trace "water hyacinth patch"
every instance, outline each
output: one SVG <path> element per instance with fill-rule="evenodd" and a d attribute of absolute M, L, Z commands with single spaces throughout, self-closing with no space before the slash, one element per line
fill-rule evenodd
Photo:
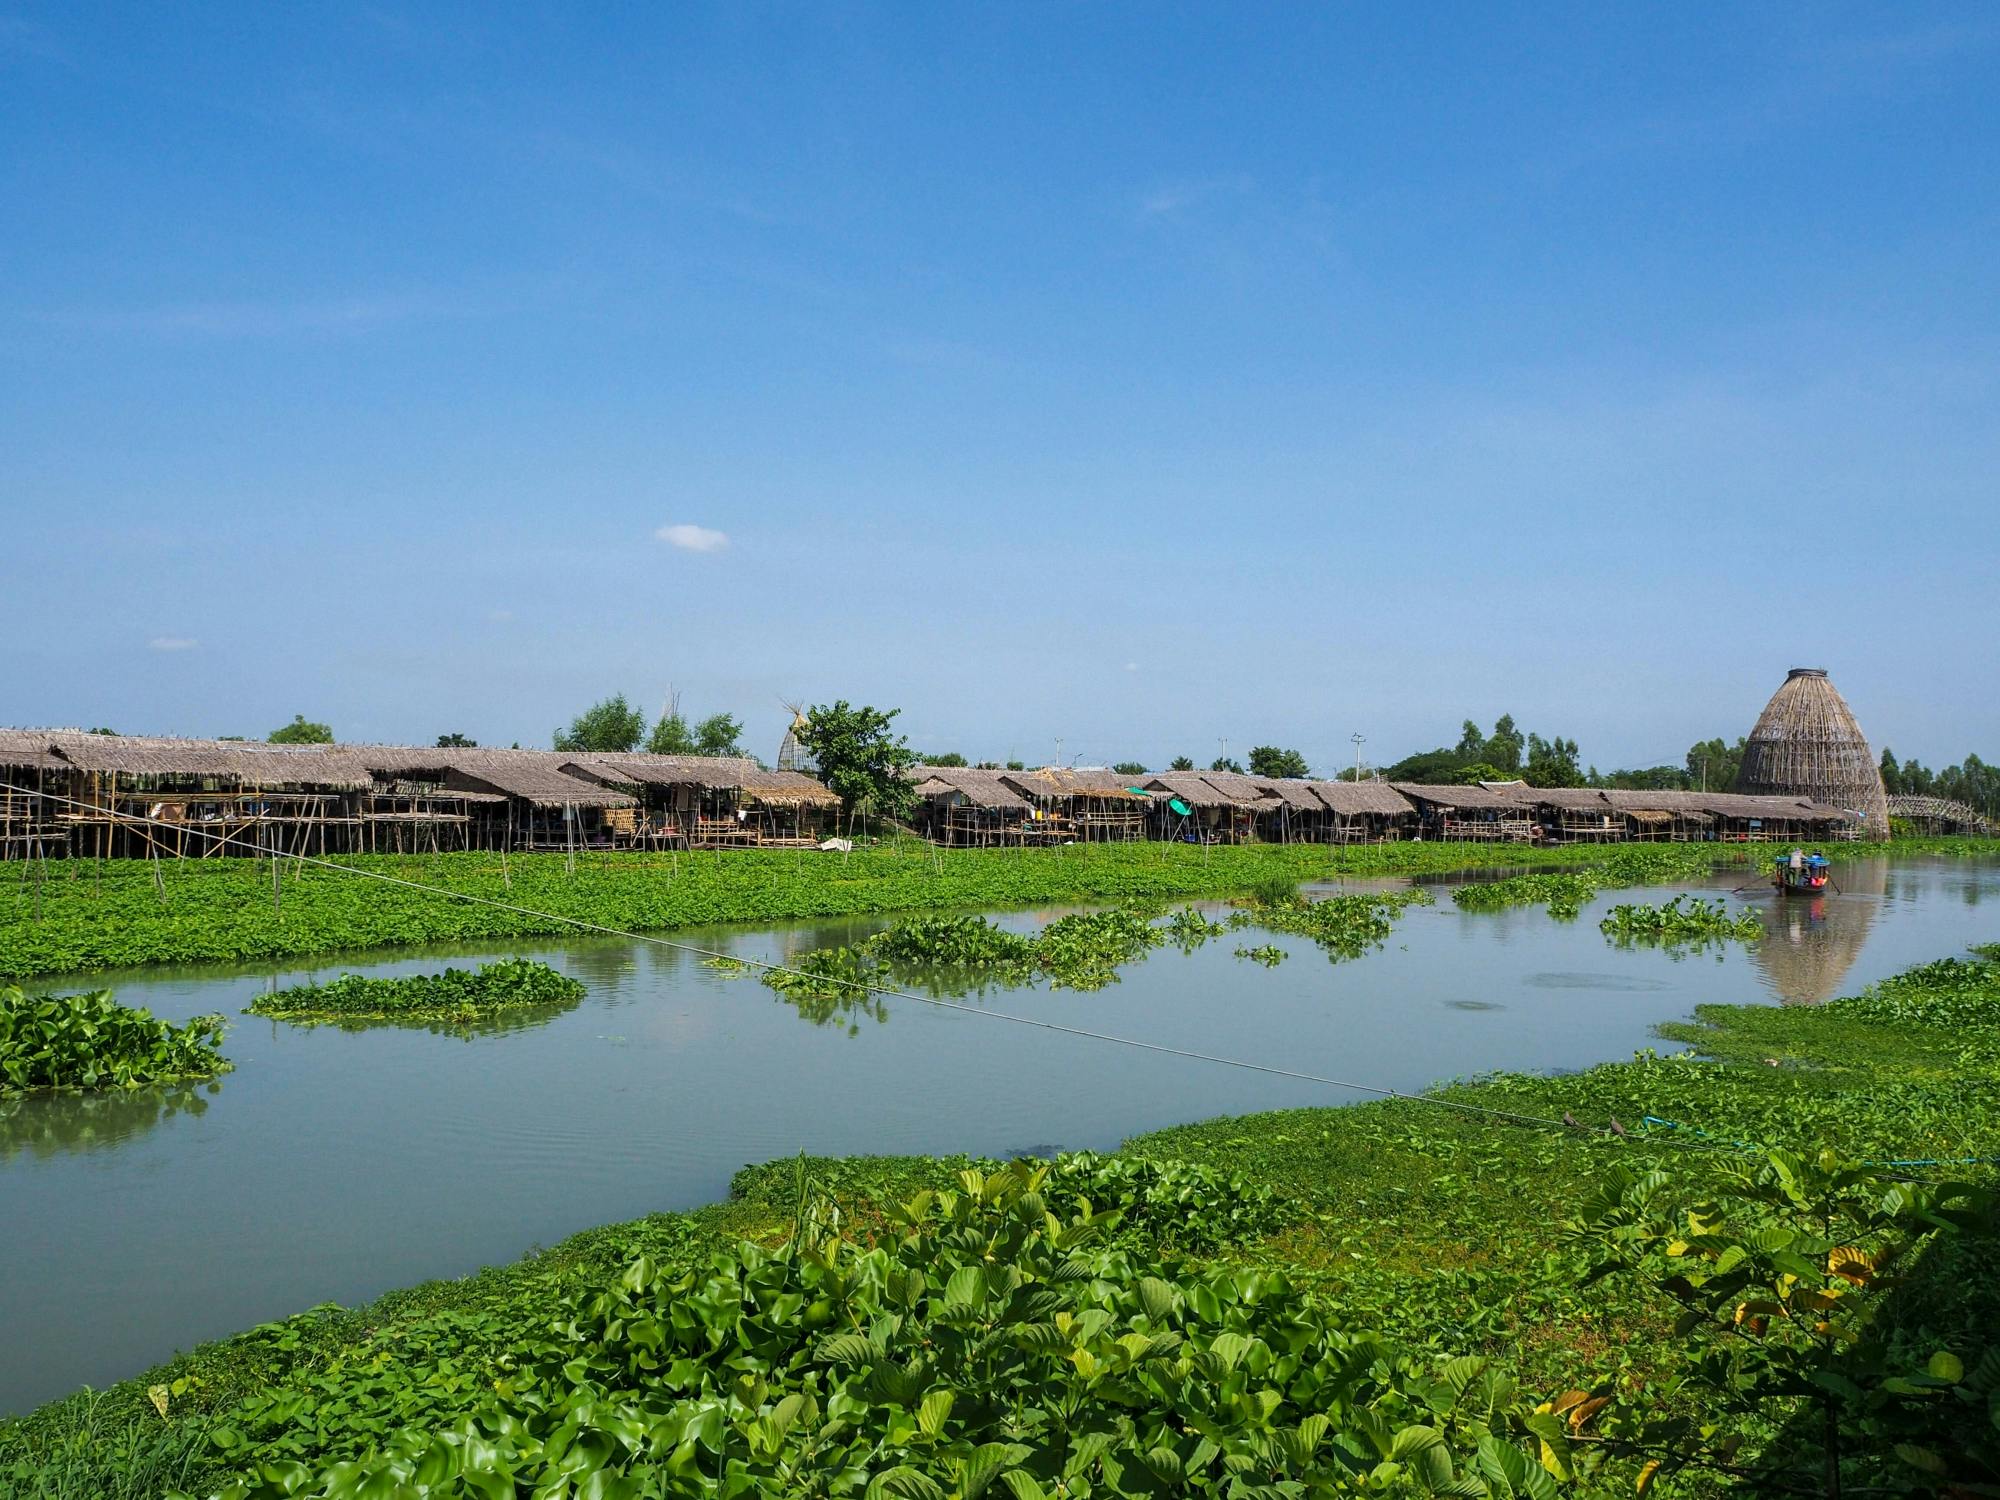
<path fill-rule="evenodd" d="M 108 990 L 68 996 L 30 995 L 11 985 L 0 989 L 0 1095 L 51 1089 L 132 1089 L 154 1084 L 212 1077 L 230 1068 L 218 1049 L 225 1023 L 219 1015 L 199 1016 L 177 1027 L 143 1009 L 119 1005 Z"/>
<path fill-rule="evenodd" d="M 511 1010 L 575 1005 L 586 993 L 584 985 L 543 964 L 527 960 L 501 960 L 470 971 L 448 968 L 439 974 L 376 979 L 350 973 L 328 983 L 297 986 L 258 997 L 245 1013 L 304 1023 L 365 1020 L 393 1020 L 471 1022 Z"/>
<path fill-rule="evenodd" d="M 1561 920 L 1575 919 L 1580 913 L 1582 905 L 1596 893 L 1600 883 L 1590 875 L 1558 873 L 1542 873 L 1516 876 L 1502 880 L 1467 884 L 1455 888 L 1451 899 L 1461 910 L 1472 911 L 1496 910 L 1515 905 L 1536 904 L 1546 905 L 1551 917 Z"/>
<path fill-rule="evenodd" d="M 1671 944 L 1709 940 L 1752 942 L 1764 935 L 1762 921 L 1752 912 L 1731 913 L 1722 901 L 1706 901 L 1696 897 L 1678 896 L 1663 904 L 1621 904 L 1612 908 L 1600 924 L 1601 931 L 1620 941 L 1651 941 Z"/>

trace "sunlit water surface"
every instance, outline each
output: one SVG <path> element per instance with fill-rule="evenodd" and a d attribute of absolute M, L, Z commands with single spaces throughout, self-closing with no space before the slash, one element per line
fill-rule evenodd
<path fill-rule="evenodd" d="M 890 998 L 879 1010 L 817 1025 L 753 979 L 727 976 L 687 953 L 630 940 L 476 944 L 333 964 L 149 970 L 45 984 L 51 990 L 104 987 L 174 1020 L 211 1010 L 233 1017 L 226 1048 L 236 1070 L 213 1084 L 113 1098 L 39 1097 L 0 1104 L 0 1413 L 133 1374 L 178 1349 L 325 1301 L 358 1302 L 395 1287 L 509 1260 L 589 1226 L 718 1200 L 741 1165 L 796 1153 L 990 1152 L 1112 1146 L 1138 1132 L 1215 1115 L 1358 1100 L 1353 1091 L 1183 1060 Z M 1448 901 L 1409 910 L 1380 951 L 1336 965 L 1303 939 L 1235 932 L 1190 955 L 1162 947 L 1101 992 L 997 990 L 966 1003 L 1393 1089 L 1497 1069 L 1573 1070 L 1653 1044 L 1652 1028 L 1707 1001 L 1815 1002 L 2000 935 L 2000 865 L 1947 859 L 1841 865 L 1838 892 L 1816 903 L 1745 894 L 1768 922 L 1765 942 L 1692 956 L 1613 946 L 1596 928 L 1605 906 L 1668 892 L 1606 894 L 1567 924 L 1535 908 L 1465 915 Z M 236 1014 L 261 990 L 344 973 L 404 974 L 510 955 L 541 958 L 590 986 L 581 1006 L 510 1029 L 456 1036 L 413 1027 L 304 1028 Z M 781 958 L 862 938 L 882 922 L 674 933 L 673 940 L 749 957 Z M 1234 957 L 1236 946 L 1272 942 L 1291 956 L 1271 970 Z M 1010 913 L 1001 920 L 1028 930 L 1059 912 Z M 1738 873 L 1706 882 L 1713 894 L 1753 877 Z"/>

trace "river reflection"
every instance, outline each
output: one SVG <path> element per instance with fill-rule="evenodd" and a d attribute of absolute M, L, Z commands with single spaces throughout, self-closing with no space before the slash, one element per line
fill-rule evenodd
<path fill-rule="evenodd" d="M 24 1095 L 0 1096 L 0 1164 L 12 1163 L 18 1156 L 38 1159 L 113 1149 L 176 1117 L 199 1118 L 208 1108 L 210 1098 L 222 1087 L 221 1079 L 207 1082 L 99 1092 L 50 1091 Z"/>
<path fill-rule="evenodd" d="M 1889 861 L 1874 859 L 1834 864 L 1830 874 L 1831 891 L 1812 897 L 1769 895 L 1763 939 L 1752 947 L 1752 958 L 1765 977 L 1768 989 L 1786 1004 L 1817 1004 L 1845 993 L 1845 981 L 1867 943 L 1870 930 L 1889 893 Z M 1918 899 L 1913 889 L 1900 900 Z"/>

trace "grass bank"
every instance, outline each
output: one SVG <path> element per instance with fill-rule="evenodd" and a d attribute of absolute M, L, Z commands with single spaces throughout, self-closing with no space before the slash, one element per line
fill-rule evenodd
<path fill-rule="evenodd" d="M 1630 845 L 1565 848 L 1418 843 L 1342 848 L 1295 846 L 1194 847 L 1168 844 L 1105 845 L 1022 851 L 941 851 L 904 840 L 841 856 L 814 852 L 708 852 L 674 857 L 628 854 L 580 856 L 572 871 L 563 855 L 468 854 L 358 857 L 336 861 L 345 867 L 624 930 L 662 931 L 729 922 L 774 922 L 865 914 L 1171 899 L 1241 893 L 1268 881 L 1432 874 L 1494 867 L 1583 867 L 1617 872 L 1630 884 L 1767 854 L 1766 846 Z M 461 901 L 316 865 L 282 861 L 275 900 L 270 864 L 255 859 L 173 862 L 77 860 L 0 866 L 0 979 L 174 962 L 304 958 L 416 943 L 555 935 L 574 929 L 559 919 Z M 1937 840 L 1845 848 L 1843 852 L 2000 854 L 2000 840 Z"/>
<path fill-rule="evenodd" d="M 1942 960 L 1826 1007 L 1710 1006 L 1665 1034 L 1695 1050 L 1610 1064 L 1565 1077 L 1502 1075 L 1440 1089 L 1438 1099 L 1577 1125 L 1527 1125 L 1408 1100 L 1208 1121 L 1138 1138 L 1093 1171 L 1100 1205 L 1139 1182 L 1154 1198 L 1135 1204 L 1135 1235 L 1096 1271 L 1113 1283 L 1146 1267 L 1180 1287 L 1224 1269 L 1239 1287 L 1292 1286 L 1324 1325 L 1379 1334 L 1395 1370 L 1466 1373 L 1479 1360 L 1497 1412 L 1519 1394 L 1515 1438 L 1532 1455 L 1548 1422 L 1529 1408 L 1589 1395 L 1588 1421 L 1563 1420 L 1548 1480 L 1494 1481 L 1483 1456 L 1467 1459 L 1493 1493 L 1633 1494 L 1656 1436 L 1678 1424 L 1710 1445 L 1710 1465 L 1651 1475 L 1656 1495 L 1783 1491 L 1766 1466 L 1813 1452 L 1823 1433 L 1793 1427 L 1813 1398 L 1774 1393 L 1736 1410 L 1698 1378 L 1712 1346 L 1676 1323 L 1675 1278 L 1588 1277 L 1606 1242 L 1570 1227 L 1606 1214 L 1607 1182 L 1684 1196 L 1718 1225 L 1775 1149 L 1905 1165 L 1863 1182 L 1870 1203 L 1908 1191 L 1893 1178 L 1955 1175 L 1991 1184 L 2000 1152 L 2000 948 L 1978 961 Z M 0 1428 L 0 1495 L 154 1496 L 170 1483 L 199 1494 L 258 1464 L 297 1462 L 312 1470 L 364 1454 L 402 1430 L 439 1428 L 518 1388 L 537 1357 L 572 1359 L 574 1333 L 553 1335 L 642 1255 L 657 1267 L 693 1267 L 739 1240 L 776 1248 L 800 1229 L 802 1182 L 841 1205 L 841 1233 L 857 1250 L 890 1236 L 894 1204 L 954 1182 L 964 1160 L 876 1158 L 775 1164 L 742 1172 L 729 1203 L 590 1231 L 517 1265 L 396 1293 L 363 1310 L 321 1309 L 202 1348 L 100 1395 L 82 1394 Z M 1988 1226 L 1926 1248 L 1880 1284 L 1862 1338 L 1836 1346 L 1830 1379 L 1863 1378 L 1900 1427 L 1858 1400 L 1845 1439 L 1853 1487 L 1942 1492 L 1952 1483 L 2000 1480 L 2000 1456 L 1977 1383 L 2000 1369 L 2000 1245 Z M 1933 1482 L 1895 1448 L 1929 1453 L 1942 1431 L 1953 1476 Z M 684 1295 L 706 1304 L 738 1294 L 697 1274 Z M 1787 1210 L 1780 1200 L 1749 1241 L 1767 1249 Z M 1180 1211 L 1160 1212 L 1159 1183 L 1180 1192 Z M 1406 1473 L 1387 1492 L 1430 1493 Z M 1098 1493 L 1178 1493 L 1147 1485 Z"/>

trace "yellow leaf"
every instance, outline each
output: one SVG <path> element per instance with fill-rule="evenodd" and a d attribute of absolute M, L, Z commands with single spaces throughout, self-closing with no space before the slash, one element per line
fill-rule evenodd
<path fill-rule="evenodd" d="M 1567 1481 L 1572 1477 L 1572 1471 L 1566 1457 L 1545 1439 L 1539 1441 L 1540 1451 L 1540 1460 L 1543 1468 L 1557 1478 Z"/>
<path fill-rule="evenodd" d="M 1666 1248 L 1666 1254 L 1670 1257 L 1678 1257 L 1685 1256 L 1688 1252 L 1690 1247 L 1686 1241 L 1677 1239 L 1670 1242 Z"/>
<path fill-rule="evenodd" d="M 1635 1489 L 1638 1496 L 1645 1497 L 1649 1492 L 1662 1463 L 1658 1460 L 1648 1460 L 1641 1469 L 1637 1478 Z"/>
<path fill-rule="evenodd" d="M 1553 1402 L 1544 1404 L 1544 1409 L 1560 1414 L 1590 1400 L 1589 1393 L 1585 1391 L 1572 1389 L 1555 1398 Z"/>
<path fill-rule="evenodd" d="M 1611 1398 L 1607 1396 L 1599 1396 L 1582 1402 L 1570 1412 L 1569 1422 L 1572 1432 L 1581 1432 L 1584 1428 L 1597 1413 L 1610 1403 Z"/>
<path fill-rule="evenodd" d="M 1844 1246 L 1835 1248 L 1829 1252 L 1827 1264 L 1828 1273 L 1842 1278 L 1856 1285 L 1866 1285 L 1876 1266 L 1876 1259 L 1862 1251 L 1858 1247 Z"/>
<path fill-rule="evenodd" d="M 167 1418 L 169 1407 L 169 1388 L 165 1385 L 152 1385 L 147 1388 L 146 1394 L 161 1418 Z"/>

